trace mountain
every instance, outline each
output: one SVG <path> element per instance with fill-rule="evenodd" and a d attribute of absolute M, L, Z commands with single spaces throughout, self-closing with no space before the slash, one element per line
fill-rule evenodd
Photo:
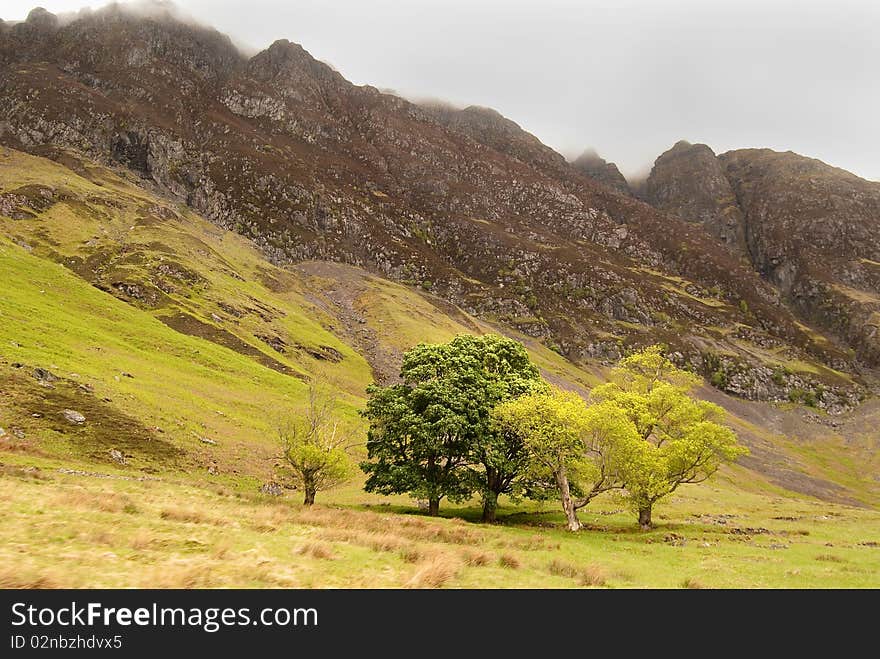
<path fill-rule="evenodd" d="M 319 259 L 364 267 L 376 275 L 429 291 L 469 314 L 531 336 L 577 363 L 610 363 L 631 346 L 663 341 L 679 362 L 703 374 L 722 390 L 751 399 L 786 401 L 805 392 L 822 408 L 839 413 L 864 397 L 878 359 L 872 350 L 852 351 L 846 335 L 817 326 L 787 307 L 784 293 L 700 225 L 682 225 L 672 216 L 597 183 L 493 109 L 423 107 L 367 86 L 357 87 L 295 44 L 282 40 L 248 59 L 223 34 L 164 16 L 142 17 L 112 6 L 62 23 L 36 9 L 23 23 L 7 26 L 0 37 L 0 141 L 9 147 L 62 160 L 71 152 L 129 172 L 158 194 L 183 203 L 217 225 L 252 239 L 274 265 Z M 27 215 L 27 202 L 11 196 L 4 202 Z"/>
<path fill-rule="evenodd" d="M 630 195 L 631 193 L 628 183 L 614 163 L 607 162 L 594 150 L 589 149 L 572 162 L 572 166 L 589 177 L 624 194 Z"/>
<path fill-rule="evenodd" d="M 707 145 L 680 142 L 658 158 L 647 181 L 646 198 L 652 204 L 689 222 L 698 223 L 750 263 L 752 268 L 779 291 L 785 303 L 805 322 L 818 327 L 852 350 L 857 358 L 869 364 L 876 364 L 880 353 L 880 185 L 816 160 L 790 152 L 781 153 L 766 149 L 735 150 L 716 156 Z"/>

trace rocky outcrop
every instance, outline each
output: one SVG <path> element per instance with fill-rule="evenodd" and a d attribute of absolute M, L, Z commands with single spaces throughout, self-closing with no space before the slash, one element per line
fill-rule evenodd
<path fill-rule="evenodd" d="M 626 179 L 620 172 L 616 164 L 606 161 L 594 150 L 590 149 L 583 153 L 571 163 L 574 168 L 592 179 L 617 191 L 628 195 L 632 194 Z"/>
<path fill-rule="evenodd" d="M 744 217 L 749 252 L 755 268 L 779 289 L 802 317 L 826 329 L 851 346 L 861 358 L 870 363 L 877 363 L 880 356 L 880 183 L 871 182 L 817 160 L 789 152 L 781 153 L 766 149 L 744 149 L 721 154 L 719 160 L 736 193 Z"/>
<path fill-rule="evenodd" d="M 734 193 L 714 152 L 704 144 L 692 144 L 686 141 L 679 141 L 670 149 L 657 158 L 644 187 L 644 194 L 647 201 L 656 208 L 666 211 L 686 221 L 700 224 L 734 253 L 744 255 L 746 247 L 743 218 Z"/>

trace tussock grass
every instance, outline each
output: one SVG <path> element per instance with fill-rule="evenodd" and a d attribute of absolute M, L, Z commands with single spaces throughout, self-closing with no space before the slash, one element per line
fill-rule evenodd
<path fill-rule="evenodd" d="M 707 587 L 697 579 L 692 577 L 687 577 L 682 583 L 681 587 L 685 589 L 704 589 Z"/>
<path fill-rule="evenodd" d="M 605 586 L 607 581 L 604 569 L 600 566 L 593 564 L 588 564 L 582 568 L 579 578 L 579 583 L 584 586 L 592 586 L 596 587 Z"/>
<path fill-rule="evenodd" d="M 67 584 L 59 580 L 56 574 L 48 571 L 43 572 L 11 566 L 0 567 L 0 588 L 11 589 L 57 589 L 67 587 Z"/>
<path fill-rule="evenodd" d="M 213 559 L 219 561 L 224 560 L 230 557 L 232 548 L 232 544 L 229 539 L 224 537 L 219 540 L 212 545 L 210 553 Z"/>
<path fill-rule="evenodd" d="M 462 555 L 465 563 L 467 566 L 476 567 L 485 566 L 491 564 L 493 561 L 493 555 L 487 552 L 479 550 L 466 550 Z"/>
<path fill-rule="evenodd" d="M 144 528 L 140 528 L 135 531 L 134 535 L 130 538 L 129 543 L 130 548 L 136 551 L 143 551 L 154 547 L 158 545 L 158 541 L 154 534 L 148 529 Z"/>
<path fill-rule="evenodd" d="M 295 553 L 300 555 L 309 556 L 313 558 L 325 560 L 332 560 L 336 558 L 332 546 L 325 542 L 310 540 L 296 548 Z"/>
<path fill-rule="evenodd" d="M 0 475 L 0 500 L 7 511 L 0 529 L 0 561 L 3 583 L 12 588 L 93 587 L 221 588 L 336 587 L 566 587 L 599 586 L 625 582 L 627 586 L 678 588 L 687 580 L 698 586 L 692 566 L 707 557 L 723 555 L 725 568 L 714 571 L 712 587 L 749 586 L 782 587 L 875 587 L 880 566 L 880 553 L 870 543 L 876 542 L 876 512 L 822 503 L 745 494 L 737 489 L 701 490 L 667 509 L 666 518 L 689 543 L 673 547 L 661 542 L 646 545 L 629 514 L 602 518 L 607 530 L 596 529 L 569 535 L 560 524 L 535 533 L 533 527 L 510 524 L 487 528 L 470 523 L 368 510 L 318 505 L 308 511 L 297 504 L 256 497 L 256 485 L 239 486 L 242 497 L 222 495 L 200 485 L 165 481 L 128 481 L 59 475 L 44 463 L 39 463 L 48 480 L 35 481 Z M 779 533 L 802 526 L 804 521 L 773 520 L 778 516 L 822 519 L 810 536 L 792 536 L 784 558 L 778 552 L 769 555 L 724 529 L 678 523 L 706 510 L 709 499 L 713 506 L 742 503 L 743 524 Z M 126 502 L 135 502 L 142 513 L 134 515 L 125 512 Z M 462 532 L 475 539 L 468 544 L 444 541 L 459 539 Z M 352 487 L 348 495 L 357 503 L 365 495 Z M 831 554 L 847 562 L 816 558 Z M 275 531 L 258 530 L 271 523 Z M 323 558 L 328 547 L 334 558 Z"/>
<path fill-rule="evenodd" d="M 409 588 L 440 588 L 459 575 L 461 564 L 458 557 L 450 553 L 438 553 L 422 563 L 417 564 L 415 571 L 405 585 Z"/>
<path fill-rule="evenodd" d="M 118 543 L 116 535 L 109 529 L 101 528 L 94 528 L 83 532 L 81 536 L 84 541 L 92 545 L 97 545 L 109 547 L 116 546 Z"/>
<path fill-rule="evenodd" d="M 552 575 L 576 579 L 581 586 L 605 586 L 607 581 L 605 571 L 599 566 L 594 564 L 578 565 L 554 557 L 547 568 Z"/>
<path fill-rule="evenodd" d="M 217 577 L 213 576 L 210 564 L 204 563 L 179 563 L 166 563 L 159 566 L 150 567 L 143 572 L 140 582 L 140 587 L 145 588 L 174 589 L 187 589 L 213 587 L 222 584 Z"/>
<path fill-rule="evenodd" d="M 429 522 L 423 519 L 368 512 L 322 508 L 315 506 L 297 516 L 297 520 L 311 525 L 370 532 L 385 535 L 388 528 L 394 528 L 396 537 L 405 539 L 411 542 L 428 542 L 463 545 L 479 543 L 484 534 L 470 528 L 466 521 L 456 520 Z"/>
<path fill-rule="evenodd" d="M 387 532 L 360 531 L 355 529 L 342 529 L 326 528 L 318 531 L 317 536 L 325 540 L 346 542 L 368 548 L 376 552 L 398 552 L 407 562 L 414 562 L 423 556 L 423 552 L 416 548 L 410 540 Z"/>
<path fill-rule="evenodd" d="M 248 523 L 251 528 L 261 533 L 271 533 L 277 531 L 291 520 L 292 516 L 289 510 L 280 506 L 274 505 L 265 509 L 261 508 L 257 508 L 250 517 Z"/>
<path fill-rule="evenodd" d="M 413 545 L 401 548 L 398 552 L 402 560 L 407 563 L 416 563 L 425 559 L 425 553 L 420 547 Z"/>
<path fill-rule="evenodd" d="M 220 526 L 225 524 L 226 522 L 220 519 L 210 516 L 203 511 L 196 508 L 172 507 L 166 507 L 161 510 L 160 514 L 160 518 L 164 520 L 183 523 L 205 525 L 213 525 Z"/>
<path fill-rule="evenodd" d="M 134 515 L 138 510 L 133 501 L 127 496 L 109 492 L 92 492 L 78 488 L 67 490 L 53 498 L 53 505 L 65 506 L 111 513 L 125 512 Z"/>

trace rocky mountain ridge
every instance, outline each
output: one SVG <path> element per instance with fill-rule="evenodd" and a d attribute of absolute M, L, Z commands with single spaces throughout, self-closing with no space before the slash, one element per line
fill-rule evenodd
<path fill-rule="evenodd" d="M 429 290 L 473 314 L 502 322 L 538 339 L 574 360 L 612 361 L 630 346 L 663 341 L 686 363 L 727 391 L 750 398 L 784 400 L 797 391 L 819 392 L 817 405 L 833 410 L 848 406 L 862 397 L 865 372 L 878 363 L 874 351 L 851 352 L 846 334 L 816 332 L 785 306 L 783 293 L 701 226 L 680 225 L 673 217 L 594 181 L 512 122 L 492 110 L 425 108 L 367 86 L 358 88 L 295 44 L 282 39 L 251 58 L 244 57 L 223 34 L 166 17 L 138 18 L 114 5 L 61 25 L 44 12 L 33 12 L 26 22 L 2 27 L 0 46 L 0 143 L 62 160 L 66 149 L 127 170 L 162 194 L 185 203 L 215 223 L 252 238 L 275 264 L 290 264 L 310 258 L 363 266 L 385 277 Z M 808 363 L 806 370 L 780 366 Z"/>
<path fill-rule="evenodd" d="M 790 152 L 781 153 L 766 149 L 740 149 L 716 156 L 707 145 L 680 142 L 658 158 L 646 185 L 646 200 L 653 205 L 706 228 L 779 290 L 784 301 L 806 322 L 817 325 L 851 347 L 860 359 L 876 364 L 880 348 L 880 185 L 816 160 Z"/>
<path fill-rule="evenodd" d="M 632 194 L 627 180 L 621 173 L 615 163 L 605 161 L 595 150 L 589 149 L 572 161 L 572 166 L 591 178 L 612 188 L 626 195 Z"/>

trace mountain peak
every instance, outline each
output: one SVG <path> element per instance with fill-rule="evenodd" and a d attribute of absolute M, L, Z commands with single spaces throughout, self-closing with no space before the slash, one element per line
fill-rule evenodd
<path fill-rule="evenodd" d="M 253 56 L 248 63 L 248 73 L 256 79 L 263 81 L 273 81 L 295 90 L 296 86 L 320 81 L 346 85 L 350 84 L 331 66 L 316 59 L 299 44 L 286 39 L 277 39 L 268 48 Z"/>
<path fill-rule="evenodd" d="M 42 7 L 36 7 L 29 12 L 25 20 L 25 23 L 45 28 L 55 28 L 58 24 L 58 19 L 56 15 L 48 11 Z"/>
<path fill-rule="evenodd" d="M 608 162 L 601 157 L 595 149 L 589 147 L 571 163 L 574 168 L 596 181 L 631 196 L 631 191 L 627 181 L 614 163 Z"/>
<path fill-rule="evenodd" d="M 736 204 L 735 195 L 719 161 L 712 149 L 703 143 L 693 144 L 685 140 L 681 140 L 657 158 L 645 186 L 646 200 L 657 208 L 671 213 L 686 221 L 701 224 L 729 248 L 737 253 L 745 253 L 746 249 L 742 214 Z"/>

